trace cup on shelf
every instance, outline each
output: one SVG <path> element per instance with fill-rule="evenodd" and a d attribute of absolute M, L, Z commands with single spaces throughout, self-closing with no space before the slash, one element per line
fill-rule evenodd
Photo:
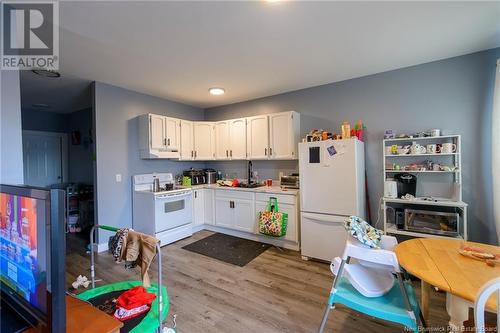
<path fill-rule="evenodd" d="M 450 154 L 455 152 L 456 150 L 456 144 L 452 143 L 443 143 L 441 147 L 441 153 L 446 154 Z"/>
<path fill-rule="evenodd" d="M 407 147 L 398 147 L 397 150 L 397 154 L 400 155 L 405 155 L 409 153 L 410 149 Z"/>
<path fill-rule="evenodd" d="M 415 143 L 413 143 L 410 148 L 411 154 L 425 154 L 426 152 L 426 147 L 423 146 L 419 144 Z"/>
<path fill-rule="evenodd" d="M 385 155 L 390 155 L 394 154 L 392 152 L 392 146 L 385 146 Z"/>
<path fill-rule="evenodd" d="M 428 144 L 426 147 L 427 153 L 431 154 L 435 154 L 440 153 L 440 147 L 436 144 Z"/>
<path fill-rule="evenodd" d="M 429 135 L 432 137 L 439 137 L 441 134 L 441 130 L 439 129 L 432 129 L 429 131 Z"/>

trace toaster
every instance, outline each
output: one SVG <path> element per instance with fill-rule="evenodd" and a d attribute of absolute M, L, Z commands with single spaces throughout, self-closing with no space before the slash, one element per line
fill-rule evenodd
<path fill-rule="evenodd" d="M 299 174 L 297 173 L 292 174 L 287 176 L 281 176 L 280 181 L 280 183 L 281 187 L 293 189 L 298 189 L 299 187 Z"/>

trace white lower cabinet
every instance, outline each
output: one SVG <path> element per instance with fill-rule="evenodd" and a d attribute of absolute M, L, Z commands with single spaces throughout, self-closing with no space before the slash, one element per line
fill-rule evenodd
<path fill-rule="evenodd" d="M 254 233 L 257 232 L 256 223 L 254 216 L 254 200 L 237 199 L 233 199 L 233 210 L 234 224 L 234 228 L 242 231 Z"/>
<path fill-rule="evenodd" d="M 199 189 L 193 189 L 193 218 L 194 226 L 197 226 L 205 224 L 214 225 L 214 201 L 213 203 L 214 195 L 214 189 L 205 189 L 201 188 Z"/>
<path fill-rule="evenodd" d="M 264 242 L 268 242 L 280 246 L 292 245 L 291 248 L 298 249 L 299 236 L 298 229 L 298 218 L 299 214 L 298 199 L 298 195 L 286 195 L 250 192 L 234 190 L 214 190 L 214 195 L 215 219 L 213 226 L 231 229 L 231 234 L 241 237 L 246 237 Z M 288 214 L 288 219 L 287 232 L 285 236 L 278 238 L 260 235 L 258 230 L 259 212 L 266 210 L 267 204 L 270 197 L 276 197 L 278 200 L 279 210 Z M 214 231 L 224 232 L 219 229 Z"/>
<path fill-rule="evenodd" d="M 214 191 L 213 189 L 212 189 L 203 189 L 204 209 L 204 223 L 210 225 L 216 224 L 214 222 Z"/>

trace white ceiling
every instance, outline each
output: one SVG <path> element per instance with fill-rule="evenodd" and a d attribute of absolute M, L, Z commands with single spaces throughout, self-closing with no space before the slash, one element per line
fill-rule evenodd
<path fill-rule="evenodd" d="M 61 26 L 61 75 L 88 80 L 96 80 L 157 96 L 201 107 L 208 107 L 237 102 L 419 64 L 500 46 L 500 2 L 301 2 L 287 1 L 271 3 L 263 1 L 245 2 L 61 2 L 60 9 Z M 225 96 L 210 96 L 207 89 L 214 86 L 225 87 Z"/>

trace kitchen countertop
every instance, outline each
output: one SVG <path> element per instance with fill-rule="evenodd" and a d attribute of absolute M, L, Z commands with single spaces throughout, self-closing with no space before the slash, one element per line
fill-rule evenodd
<path fill-rule="evenodd" d="M 283 189 L 279 186 L 273 186 L 269 187 L 267 186 L 263 186 L 255 188 L 233 187 L 225 186 L 221 186 L 217 184 L 202 184 L 200 185 L 196 185 L 189 187 L 194 190 L 197 189 L 201 189 L 206 188 L 211 189 L 224 190 L 243 191 L 259 193 L 269 193 L 287 195 L 298 195 L 299 191 L 298 189 Z"/>

